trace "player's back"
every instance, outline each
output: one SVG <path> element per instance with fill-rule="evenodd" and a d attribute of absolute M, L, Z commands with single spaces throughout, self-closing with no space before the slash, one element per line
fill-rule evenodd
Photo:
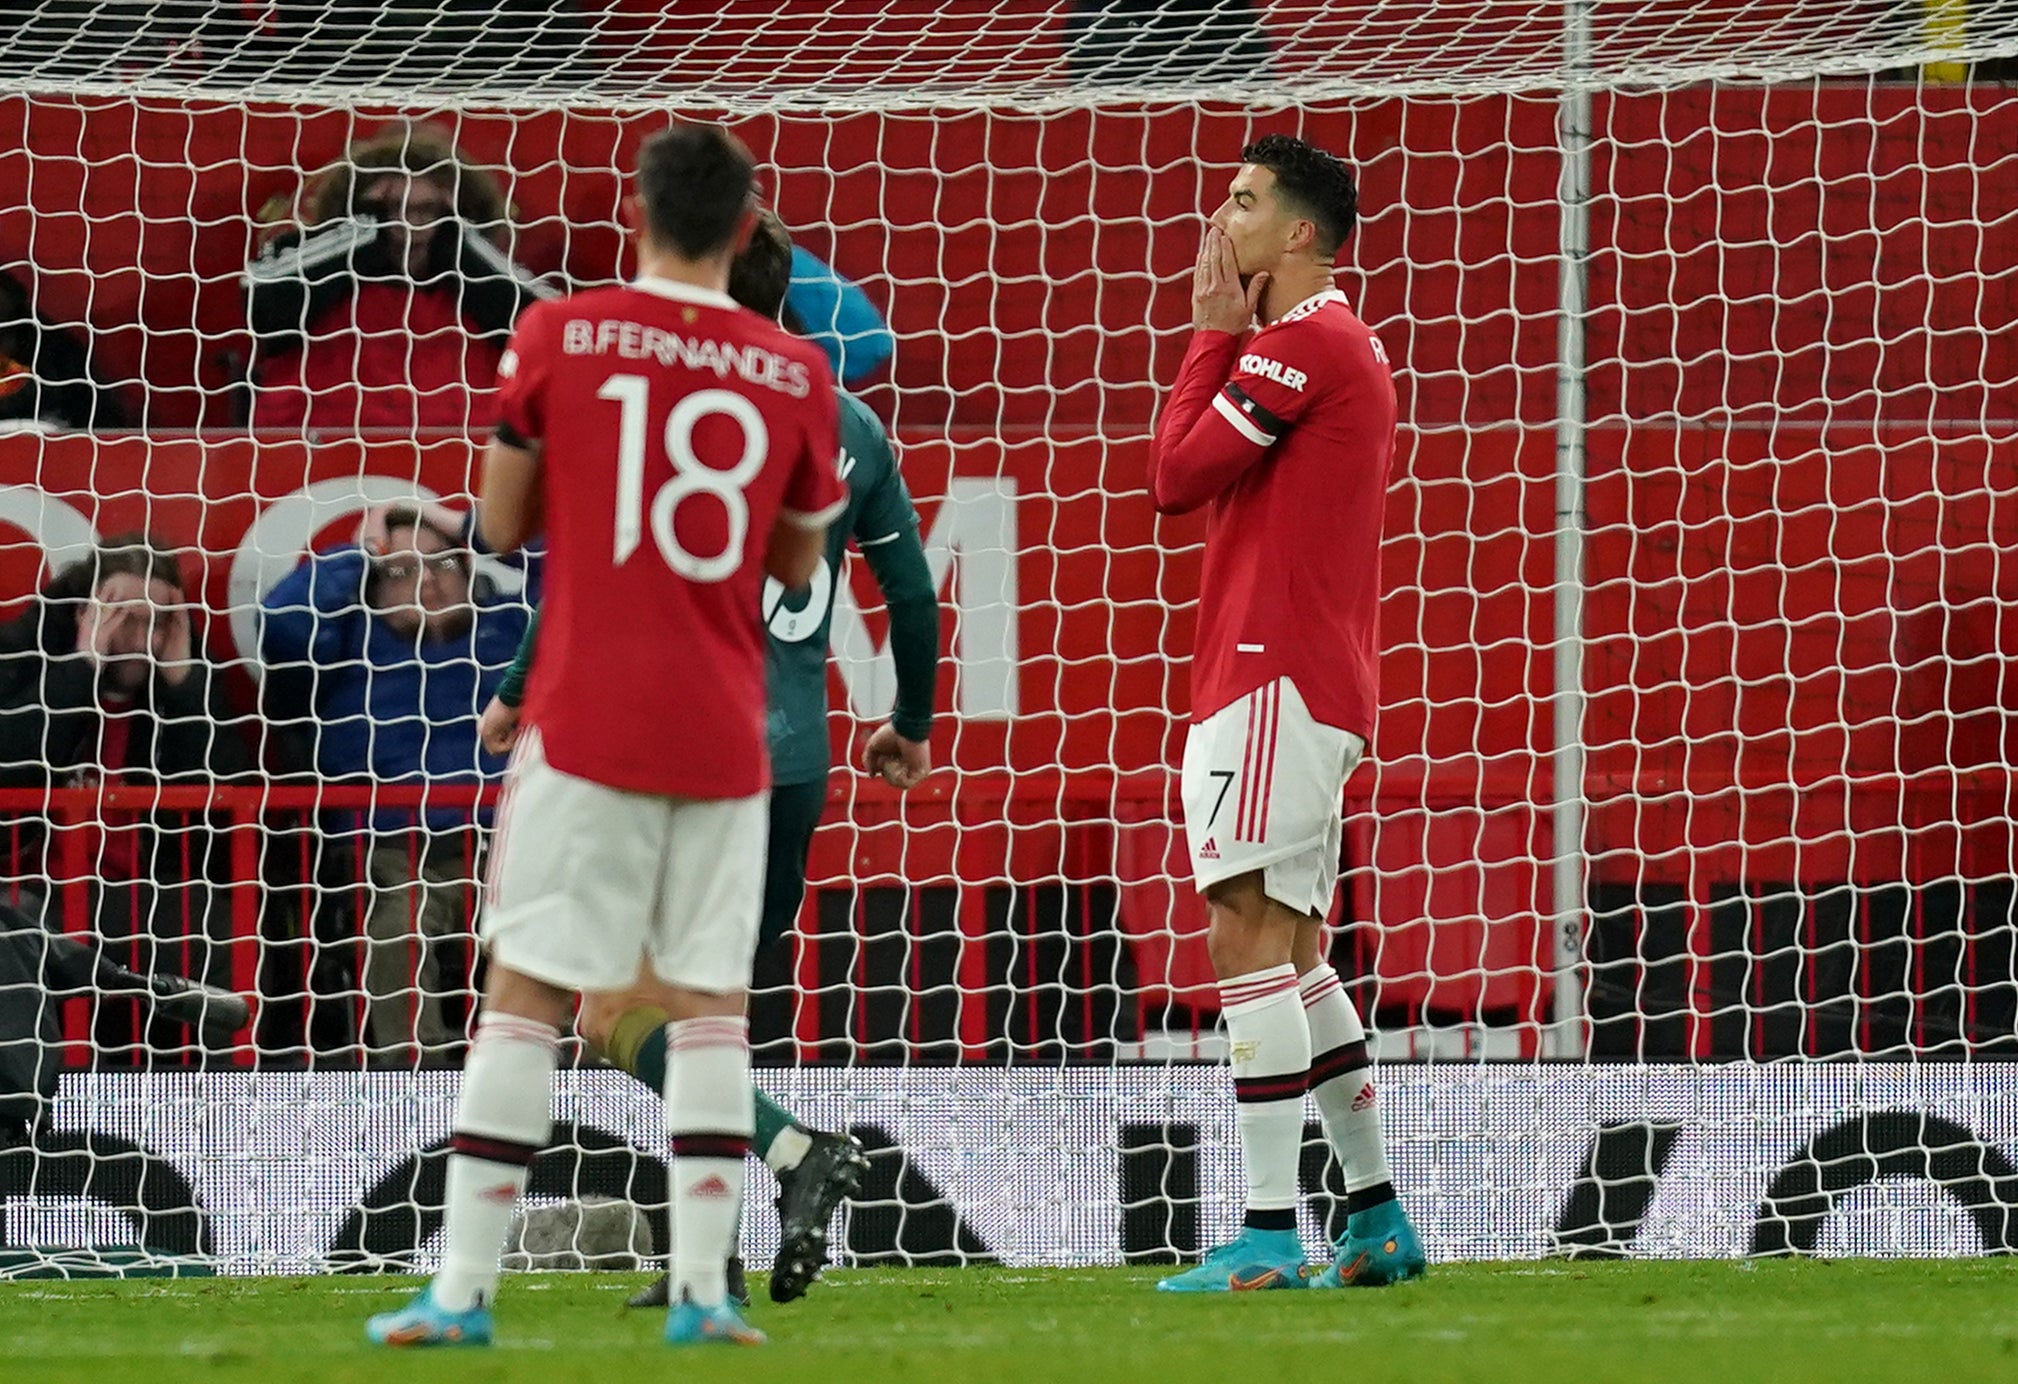
<path fill-rule="evenodd" d="M 520 321 L 504 387 L 504 419 L 517 432 L 522 417 L 543 445 L 542 490 L 549 555 L 541 654 L 527 690 L 526 713 L 554 767 L 613 787 L 685 797 L 739 797 L 766 784 L 764 638 L 758 616 L 765 547 L 781 510 L 815 523 L 842 492 L 833 472 L 836 420 L 831 376 L 818 350 L 722 295 L 658 278 L 536 305 Z"/>
<path fill-rule="evenodd" d="M 1396 403 L 1386 351 L 1340 292 L 1315 295 L 1244 343 L 1230 385 L 1255 406 L 1290 418 L 1268 453 L 1211 504 L 1194 680 L 1194 714 L 1207 715 L 1277 676 L 1292 676 L 1317 720 L 1367 736 L 1371 731 L 1377 700 L 1379 549 L 1394 442 Z"/>

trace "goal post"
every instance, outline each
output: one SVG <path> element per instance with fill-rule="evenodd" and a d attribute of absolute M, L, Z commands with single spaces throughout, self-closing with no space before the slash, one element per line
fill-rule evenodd
<path fill-rule="evenodd" d="M 893 431 L 946 616 L 937 775 L 905 799 L 845 768 L 894 693 L 887 613 L 860 562 L 836 578 L 830 798 L 794 943 L 761 969 L 752 1009 L 761 1082 L 809 1122 L 861 1132 L 877 1170 L 836 1240 L 849 1262 L 1119 1263 L 1193 1253 L 1235 1223 L 1238 1175 L 1214 989 L 1175 796 L 1204 523 L 1155 517 L 1141 480 L 1154 416 L 1185 348 L 1197 232 L 1249 139 L 1286 130 L 1337 150 L 1357 170 L 1363 211 L 1339 280 L 1394 359 L 1402 425 L 1383 545 L 1383 722 L 1350 790 L 1334 955 L 1376 1042 L 1398 1180 L 1439 1257 L 1996 1250 L 1980 1195 L 2018 1161 L 2007 1061 L 2018 1047 L 2018 894 L 2012 834 L 2018 523 L 2018 16 L 1991 0 L 1580 0 L 1470 4 L 727 3 L 699 12 L 629 0 L 372 10 L 41 1 L 11 34 L 0 86 L 0 561 L 0 620 L 32 617 L 38 588 L 106 538 L 146 530 L 170 550 L 213 683 L 205 761 L 164 789 L 106 759 L 103 706 L 78 705 L 90 738 L 0 739 L 0 935 L 57 932 L 125 972 L 187 974 L 255 998 L 251 1025 L 225 1033 L 179 1023 L 114 971 L 0 970 L 0 1021 L 27 1013 L 56 1080 L 0 1075 L 2 1274 L 113 1248 L 261 1273 L 430 1261 L 418 1194 L 439 1162 L 472 995 L 474 901 L 497 777 L 304 772 L 301 738 L 345 713 L 319 695 L 357 656 L 290 684 L 260 648 L 260 605 L 312 551 L 352 547 L 363 510 L 401 499 L 467 506 L 489 420 L 485 328 L 406 305 L 373 328 L 312 303 L 277 347 L 248 322 L 248 262 L 384 163 L 441 147 L 474 251 L 556 291 L 627 275 L 622 187 L 638 143 L 674 115 L 724 120 L 749 143 L 796 242 L 862 291 L 894 346 L 852 385 Z M 537 1196 L 658 1196 L 652 1096 L 586 1061 L 565 1072 Z M 47 648 L 0 636 L 0 718 L 39 706 Z M 289 354 L 328 348 L 395 364 L 366 392 Z M 1339 1206 L 1311 1136 L 1312 1245 Z M 469 575 L 502 609 L 526 573 L 485 559 Z M 34 1142 L 8 1146 L 6 1117 L 40 1111 Z M 760 1210 L 747 1248 L 762 1264 L 776 1228 Z M 1993 1174 L 1950 1179 L 1956 1148 Z"/>

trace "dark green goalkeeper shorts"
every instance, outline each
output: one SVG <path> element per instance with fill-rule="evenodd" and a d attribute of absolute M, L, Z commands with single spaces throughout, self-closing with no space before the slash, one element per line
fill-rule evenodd
<path fill-rule="evenodd" d="M 760 924 L 759 949 L 777 944 L 791 929 L 803 900 L 811 839 L 824 812 L 827 786 L 824 778 L 813 782 L 773 786 L 771 791 L 766 882 Z"/>

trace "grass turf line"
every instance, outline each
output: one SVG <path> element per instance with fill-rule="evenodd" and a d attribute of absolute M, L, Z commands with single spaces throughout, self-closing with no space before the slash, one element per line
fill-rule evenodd
<path fill-rule="evenodd" d="M 498 1312 L 499 1345 L 488 1350 L 382 1351 L 362 1341 L 364 1317 L 403 1301 L 417 1280 L 364 1277 L 0 1283 L 0 1379 L 64 1384 L 135 1379 L 257 1384 L 562 1383 L 566 1381 L 803 1379 L 823 1384 L 881 1381 L 1228 1380 L 1364 1380 L 1371 1384 L 1578 1384 L 1582 1381 L 1774 1381 L 2018 1380 L 2018 1264 L 2011 1261 L 1785 1261 L 1745 1262 L 1438 1265 L 1426 1282 L 1383 1291 L 1273 1292 L 1232 1297 L 1156 1295 L 1150 1287 L 1163 1270 L 906 1270 L 831 1272 L 804 1302 L 781 1308 L 760 1301 L 750 1315 L 773 1339 L 761 1353 L 727 1348 L 671 1352 L 660 1343 L 661 1312 L 626 1312 L 622 1299 L 645 1279 L 618 1275 L 509 1276 Z"/>

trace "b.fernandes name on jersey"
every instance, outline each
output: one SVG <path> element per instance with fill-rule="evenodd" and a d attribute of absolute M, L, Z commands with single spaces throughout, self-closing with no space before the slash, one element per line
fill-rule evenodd
<path fill-rule="evenodd" d="M 569 355 L 613 355 L 630 360 L 654 360 L 665 366 L 679 365 L 694 371 L 711 371 L 723 379 L 732 373 L 750 384 L 774 390 L 795 399 L 807 397 L 812 386 L 807 366 L 763 347 L 724 342 L 709 338 L 690 338 L 658 327 L 620 319 L 569 319 L 563 330 L 563 351 Z"/>

